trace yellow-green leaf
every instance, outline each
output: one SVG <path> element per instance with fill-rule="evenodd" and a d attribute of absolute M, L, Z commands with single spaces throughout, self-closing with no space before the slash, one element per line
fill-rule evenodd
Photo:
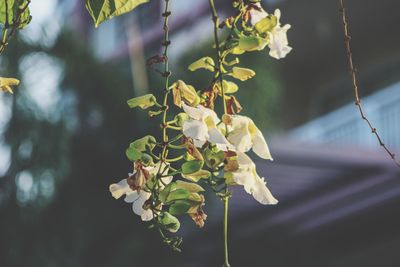
<path fill-rule="evenodd" d="M 237 49 L 239 49 L 245 51 L 252 51 L 261 50 L 267 45 L 268 41 L 267 39 L 256 36 L 241 36 L 238 43 Z"/>
<path fill-rule="evenodd" d="M 155 105 L 157 106 L 161 106 L 157 101 L 155 96 L 152 94 L 147 94 L 142 96 L 134 98 L 128 100 L 127 103 L 130 108 L 134 108 L 139 107 L 142 109 L 146 109 Z"/>
<path fill-rule="evenodd" d="M 87 9 L 93 20 L 96 27 L 97 27 L 103 22 L 112 18 L 126 13 L 131 11 L 138 6 L 145 3 L 149 2 L 151 0 L 85 0 Z"/>
<path fill-rule="evenodd" d="M 189 65 L 188 69 L 191 71 L 194 71 L 200 69 L 206 69 L 212 72 L 214 72 L 214 68 L 215 64 L 213 59 L 210 57 L 204 57 L 196 61 Z"/>
<path fill-rule="evenodd" d="M 247 68 L 237 67 L 233 67 L 232 70 L 232 72 L 227 75 L 229 75 L 239 80 L 244 81 L 245 81 L 255 76 L 256 72 L 252 70 Z"/>
<path fill-rule="evenodd" d="M 28 3 L 27 0 L 20 1 L 12 0 L 7 0 L 7 8 L 8 6 L 7 13 L 6 10 L 6 1 L 2 0 L 1 2 L 0 0 L 0 24 L 4 25 L 5 27 L 7 24 L 7 28 L 14 27 L 21 29 L 25 27 L 31 20 L 30 11 L 28 6 L 21 15 L 20 11 L 24 8 L 25 8 Z"/>
<path fill-rule="evenodd" d="M 193 173 L 187 174 L 182 174 L 182 177 L 186 179 L 194 182 L 198 182 L 201 179 L 205 179 L 209 177 L 210 177 L 211 173 L 209 171 L 205 170 L 200 170 Z"/>

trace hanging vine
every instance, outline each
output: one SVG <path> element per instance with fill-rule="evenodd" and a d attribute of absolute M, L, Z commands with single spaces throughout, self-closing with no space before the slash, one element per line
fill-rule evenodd
<path fill-rule="evenodd" d="M 363 107 L 362 102 L 360 97 L 359 86 L 357 71 L 354 65 L 353 56 L 350 42 L 351 38 L 348 27 L 347 15 L 346 10 L 344 4 L 344 0 L 339 0 L 343 29 L 345 46 L 348 63 L 349 72 L 351 77 L 352 85 L 354 91 L 355 103 L 359 111 L 361 117 L 366 123 L 370 129 L 372 133 L 376 137 L 379 144 L 394 162 L 400 168 L 400 163 L 397 159 L 395 154 L 386 146 L 381 137 L 378 130 L 374 126 L 370 120 L 369 120 Z"/>

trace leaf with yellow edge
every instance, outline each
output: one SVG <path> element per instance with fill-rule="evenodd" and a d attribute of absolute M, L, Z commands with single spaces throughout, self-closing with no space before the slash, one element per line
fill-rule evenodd
<path fill-rule="evenodd" d="M 201 179 L 206 179 L 211 176 L 211 173 L 209 171 L 205 170 L 200 170 L 198 171 L 193 173 L 187 174 L 183 174 L 182 172 L 182 177 L 186 179 L 194 182 L 198 182 Z"/>
<path fill-rule="evenodd" d="M 147 94 L 139 97 L 133 98 L 127 101 L 127 103 L 130 108 L 134 108 L 139 107 L 142 109 L 146 109 L 148 108 L 157 105 L 155 106 L 161 107 L 161 105 L 157 103 L 156 97 L 152 94 Z"/>
<path fill-rule="evenodd" d="M 15 86 L 19 85 L 20 81 L 19 80 L 14 78 L 10 78 L 0 77 L 0 90 L 4 92 L 7 92 L 13 94 L 13 91 L 11 86 Z"/>
<path fill-rule="evenodd" d="M 237 67 L 233 67 L 232 70 L 232 72 L 227 75 L 229 75 L 239 80 L 244 81 L 245 81 L 255 76 L 256 72 L 252 70 L 247 68 Z"/>
<path fill-rule="evenodd" d="M 191 71 L 195 71 L 199 69 L 206 69 L 212 72 L 214 72 L 215 69 L 214 68 L 215 64 L 213 59 L 210 57 L 204 57 L 196 61 L 189 65 L 188 69 Z"/>

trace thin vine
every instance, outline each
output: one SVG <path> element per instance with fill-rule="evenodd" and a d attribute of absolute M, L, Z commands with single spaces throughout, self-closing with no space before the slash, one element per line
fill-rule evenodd
<path fill-rule="evenodd" d="M 342 18 L 342 23 L 344 36 L 344 40 L 349 71 L 351 76 L 353 91 L 354 89 L 355 104 L 358 108 L 361 117 L 366 123 L 372 132 L 378 140 L 379 144 L 394 162 L 400 168 L 400 163 L 397 159 L 395 153 L 393 153 L 383 141 L 377 129 L 367 117 L 361 101 L 359 90 L 359 83 L 358 79 L 357 70 L 354 64 L 353 55 L 350 42 L 351 38 L 349 31 L 346 9 L 344 4 L 344 0 L 339 0 L 341 16 Z"/>

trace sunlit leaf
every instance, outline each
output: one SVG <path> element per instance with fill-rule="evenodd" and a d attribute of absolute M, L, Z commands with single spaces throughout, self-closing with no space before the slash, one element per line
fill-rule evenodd
<path fill-rule="evenodd" d="M 86 4 L 86 7 L 94 22 L 96 27 L 97 27 L 103 22 L 112 18 L 123 14 L 131 11 L 138 6 L 144 3 L 150 2 L 147 0 L 85 0 Z"/>
<path fill-rule="evenodd" d="M 244 81 L 245 81 L 255 76 L 256 73 L 252 70 L 247 68 L 237 67 L 233 67 L 232 70 L 232 72 L 227 75 L 229 75 L 239 80 Z"/>
<path fill-rule="evenodd" d="M 190 192 L 195 193 L 201 192 L 205 190 L 199 185 L 195 183 L 187 182 L 179 180 L 175 182 L 175 186 L 174 187 L 178 189 L 185 189 Z"/>
<path fill-rule="evenodd" d="M 133 98 L 128 100 L 127 103 L 130 108 L 134 108 L 139 107 L 142 109 L 146 109 L 153 106 L 160 106 L 157 101 L 155 96 L 152 94 L 147 94 L 142 96 Z"/>
<path fill-rule="evenodd" d="M 214 69 L 215 64 L 213 59 L 210 57 L 204 57 L 196 61 L 189 65 L 188 69 L 191 71 L 194 71 L 200 69 L 206 69 L 212 72 L 214 72 L 215 68 Z"/>
<path fill-rule="evenodd" d="M 2 0 L 1 2 L 0 0 L 0 24 L 1 24 L 8 27 L 6 28 L 14 27 L 18 27 L 16 28 L 22 29 L 27 25 L 30 23 L 31 19 L 29 7 L 25 8 L 22 14 L 20 14 L 21 10 L 26 6 L 28 2 L 25 0 L 21 1 L 11 0 L 7 0 L 7 12 L 6 9 L 6 0 Z M 18 15 L 19 19 L 16 19 Z M 17 25 L 13 24 L 17 23 Z"/>
<path fill-rule="evenodd" d="M 186 179 L 194 182 L 198 182 L 201 179 L 205 179 L 209 177 L 210 177 L 211 173 L 209 171 L 205 170 L 200 170 L 193 173 L 187 174 L 182 174 L 182 177 Z"/>

